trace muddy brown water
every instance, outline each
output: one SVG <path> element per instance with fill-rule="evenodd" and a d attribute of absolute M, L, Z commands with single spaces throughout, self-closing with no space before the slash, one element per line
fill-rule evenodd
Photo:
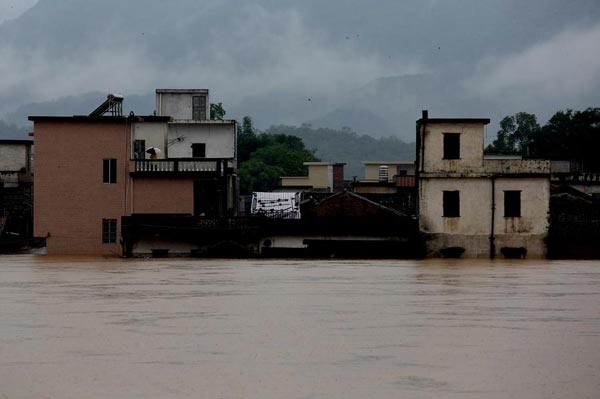
<path fill-rule="evenodd" d="M 600 261 L 400 261 L 180 260 L 126 260 L 19 255 L 0 257 L 0 398 L 394 398 L 600 398 Z"/>

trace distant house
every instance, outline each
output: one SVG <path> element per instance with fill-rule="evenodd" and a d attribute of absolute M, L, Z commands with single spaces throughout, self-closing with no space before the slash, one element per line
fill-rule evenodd
<path fill-rule="evenodd" d="M 13 248 L 18 248 L 21 244 L 25 245 L 27 240 L 32 236 L 32 201 L 33 191 L 32 187 L 33 177 L 33 169 L 32 154 L 33 140 L 18 140 L 2 139 L 0 143 L 0 252 L 3 248 L 3 242 L 12 241 L 20 244 Z"/>
<path fill-rule="evenodd" d="M 426 238 L 427 256 L 505 257 L 544 257 L 546 253 L 546 237 L 548 233 L 548 219 L 550 192 L 550 164 L 548 160 L 489 158 L 483 156 L 484 138 L 484 127 L 491 120 L 480 118 L 430 118 L 424 110 L 422 118 L 417 121 L 417 164 L 418 206 L 420 229 Z"/>
<path fill-rule="evenodd" d="M 365 177 L 361 180 L 353 182 L 353 190 L 357 193 L 362 193 L 393 194 L 403 189 L 415 187 L 415 161 L 363 161 L 365 168 Z"/>
<path fill-rule="evenodd" d="M 300 207 L 302 215 L 300 220 L 285 220 L 286 224 L 267 225 L 262 229 L 259 244 L 259 253 L 264 256 L 341 257 L 382 258 L 413 258 L 421 256 L 421 242 L 415 217 L 406 214 L 349 191 L 343 191 L 327 195 L 321 199 L 311 198 L 302 202 Z"/>
<path fill-rule="evenodd" d="M 25 182 L 32 183 L 32 152 L 33 140 L 18 140 L 4 139 L 0 141 L 0 185 L 5 188 L 14 187 L 18 187 L 19 183 Z"/>
<path fill-rule="evenodd" d="M 29 116 L 34 123 L 36 144 L 36 194 L 34 204 L 36 236 L 47 237 L 47 253 L 82 253 L 112 255 L 121 255 L 121 218 L 133 215 L 191 215 L 218 216 L 235 213 L 236 162 L 234 146 L 236 130 L 234 121 L 212 121 L 205 119 L 209 116 L 208 90 L 157 90 L 157 103 L 158 115 L 144 116 L 123 116 L 121 110 L 122 96 L 109 95 L 106 101 L 88 116 Z M 149 253 L 157 246 L 164 248 L 164 242 L 147 243 L 131 240 L 134 253 Z M 190 250 L 180 246 L 181 252 Z"/>
<path fill-rule="evenodd" d="M 281 177 L 281 188 L 286 191 L 305 190 L 331 192 L 338 192 L 343 190 L 344 184 L 344 163 L 324 162 L 305 162 L 302 164 L 308 167 L 308 176 L 303 176 Z"/>

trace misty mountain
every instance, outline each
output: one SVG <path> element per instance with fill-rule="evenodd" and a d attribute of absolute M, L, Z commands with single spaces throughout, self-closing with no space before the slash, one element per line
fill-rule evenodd
<path fill-rule="evenodd" d="M 394 126 L 381 116 L 364 108 L 355 107 L 338 108 L 326 114 L 319 118 L 306 122 L 306 124 L 317 127 L 336 129 L 340 129 L 347 127 L 362 135 L 368 135 L 373 137 L 404 136 L 400 134 L 397 127 Z"/>
<path fill-rule="evenodd" d="M 317 128 L 306 125 L 298 126 L 290 126 L 280 125 L 270 127 L 266 133 L 280 133 L 300 137 L 307 149 L 314 150 L 317 157 L 324 161 L 345 163 L 344 174 L 346 179 L 351 179 L 355 176 L 359 178 L 364 178 L 364 166 L 362 161 L 372 161 L 376 160 L 385 161 L 415 160 L 415 143 L 406 143 L 396 137 L 383 137 L 378 139 L 365 135 L 360 135 L 348 128 L 339 129 Z"/>
<path fill-rule="evenodd" d="M 29 126 L 28 116 L 35 115 L 53 115 L 60 116 L 87 115 L 95 109 L 106 100 L 107 93 L 95 92 L 90 92 L 77 95 L 64 97 L 49 101 L 25 104 L 18 107 L 15 111 L 8 113 L 4 119 L 8 123 L 20 126 Z M 123 103 L 123 112 L 126 116 L 132 111 L 136 114 L 147 115 L 151 114 L 155 108 L 155 100 L 154 93 L 146 95 L 139 95 L 125 96 Z"/>
<path fill-rule="evenodd" d="M 398 134 L 404 140 L 412 140 L 415 119 L 427 108 L 432 116 L 491 116 L 496 123 L 500 117 L 520 111 L 535 112 L 542 121 L 558 109 L 571 108 L 580 109 L 600 104 L 600 56 L 596 50 L 600 37 L 600 8 L 595 0 L 528 0 L 460 0 L 449 2 L 434 0 L 381 0 L 374 2 L 337 0 L 257 0 L 250 2 L 242 0 L 179 0 L 173 3 L 162 0 L 41 0 L 15 20 L 6 20 L 0 26 L 0 117 L 22 125 L 25 114 L 57 112 L 63 114 L 87 113 L 97 102 L 83 93 L 118 93 L 147 98 L 129 107 L 139 114 L 153 111 L 153 90 L 158 87 L 210 87 L 212 102 L 223 102 L 231 119 L 252 115 L 258 128 L 264 129 L 272 124 L 300 124 L 309 120 L 315 126 L 347 127 L 370 134 Z M 365 120 L 356 117 L 355 109 L 363 110 Z M 41 105 L 55 103 L 55 108 Z"/>

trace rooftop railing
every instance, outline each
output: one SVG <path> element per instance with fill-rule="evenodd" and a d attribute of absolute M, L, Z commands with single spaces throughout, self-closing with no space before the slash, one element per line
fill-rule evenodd
<path fill-rule="evenodd" d="M 214 159 L 204 158 L 200 159 L 196 158 L 178 158 L 180 159 L 133 160 L 134 166 L 132 169 L 133 172 L 144 173 L 150 173 L 154 172 L 161 173 L 192 173 L 205 172 L 223 174 L 226 167 L 228 167 L 228 159 Z"/>

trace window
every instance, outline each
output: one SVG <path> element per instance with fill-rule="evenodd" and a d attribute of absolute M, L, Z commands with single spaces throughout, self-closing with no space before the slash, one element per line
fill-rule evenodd
<path fill-rule="evenodd" d="M 192 96 L 192 120 L 206 120 L 206 96 Z"/>
<path fill-rule="evenodd" d="M 521 191 L 504 191 L 504 217 L 521 217 Z"/>
<path fill-rule="evenodd" d="M 116 235 L 117 219 L 102 219 L 102 243 L 116 243 Z"/>
<path fill-rule="evenodd" d="M 443 159 L 460 159 L 460 133 L 444 133 L 444 152 Z"/>
<path fill-rule="evenodd" d="M 146 149 L 145 144 L 145 140 L 134 140 L 134 141 L 133 145 L 134 159 L 145 159 L 145 153 Z"/>
<path fill-rule="evenodd" d="M 460 202 L 459 191 L 443 191 L 443 217 L 460 217 Z"/>
<path fill-rule="evenodd" d="M 103 159 L 103 183 L 117 183 L 117 159 Z"/>
<path fill-rule="evenodd" d="M 202 158 L 206 157 L 206 144 L 204 143 L 194 143 L 191 145 L 192 149 L 192 157 L 197 158 Z"/>

